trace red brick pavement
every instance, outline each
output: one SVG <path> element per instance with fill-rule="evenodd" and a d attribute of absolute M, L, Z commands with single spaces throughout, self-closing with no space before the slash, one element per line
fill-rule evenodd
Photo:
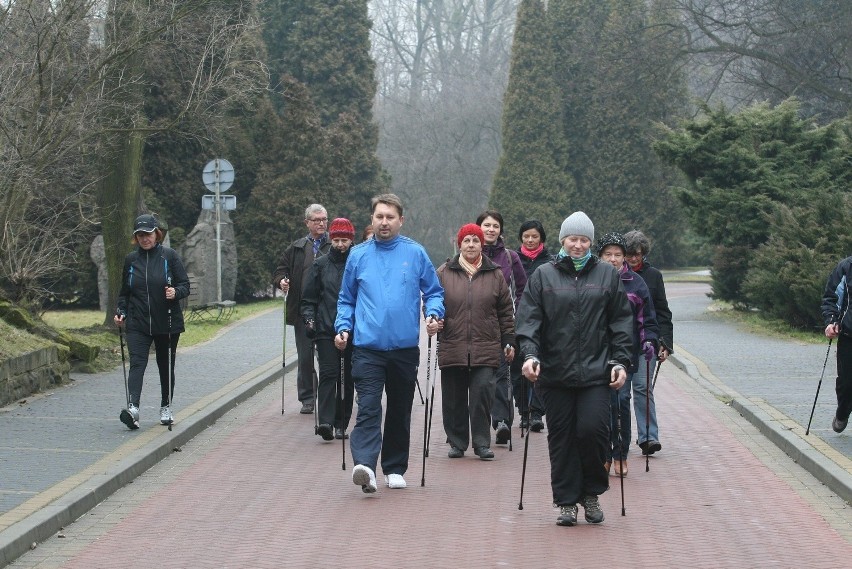
<path fill-rule="evenodd" d="M 351 457 L 347 451 L 347 470 L 342 472 L 340 442 L 324 443 L 313 434 L 313 417 L 279 413 L 278 388 L 273 385 L 257 397 L 268 397 L 268 405 L 137 508 L 67 564 L 70 568 L 129 567 L 210 568 L 313 567 L 608 567 L 838 567 L 852 557 L 852 546 L 800 497 L 757 458 L 707 409 L 708 402 L 696 400 L 666 377 L 677 372 L 668 366 L 660 375 L 658 395 L 664 450 L 652 458 L 650 472 L 644 472 L 644 460 L 634 453 L 624 486 L 627 516 L 621 517 L 618 478 L 611 478 L 611 489 L 601 498 L 607 521 L 600 525 L 555 526 L 557 511 L 551 507 L 545 434 L 531 434 L 523 512 L 518 510 L 523 444 L 515 428 L 514 452 L 497 446 L 495 462 L 480 462 L 469 450 L 465 459 L 447 459 L 439 405 L 433 417 L 431 456 L 427 460 L 426 487 L 420 487 L 424 408 L 415 393 L 412 432 L 412 456 L 405 490 L 388 490 L 381 482 L 378 494 L 365 495 L 351 481 Z"/>

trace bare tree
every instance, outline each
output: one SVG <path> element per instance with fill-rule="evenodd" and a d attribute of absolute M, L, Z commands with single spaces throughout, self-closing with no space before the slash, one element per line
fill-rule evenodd
<path fill-rule="evenodd" d="M 673 7 L 681 12 L 687 51 L 696 56 L 694 79 L 702 80 L 701 88 L 706 97 L 721 93 L 727 100 L 748 104 L 757 100 L 776 102 L 794 96 L 803 101 L 802 110 L 809 114 L 818 114 L 827 121 L 848 114 L 852 101 L 852 4 L 848 0 L 672 0 Z"/>
<path fill-rule="evenodd" d="M 5 294 L 19 300 L 36 300 L 56 274 L 67 269 L 81 239 L 100 221 L 104 226 L 115 293 L 138 196 L 142 142 L 149 133 L 178 128 L 192 131 L 192 124 L 208 124 L 267 85 L 265 70 L 247 37 L 255 25 L 251 1 L 204 0 L 199 2 L 111 0 L 16 0 L 0 4 L 0 282 Z M 157 76 L 150 70 L 169 65 L 180 70 L 174 112 L 151 122 L 145 114 L 145 94 L 156 86 Z"/>
<path fill-rule="evenodd" d="M 425 244 L 435 258 L 443 258 L 451 249 L 452 238 L 461 223 L 471 221 L 486 205 L 500 150 L 500 132 L 503 94 L 505 90 L 517 0 L 376 0 L 371 7 L 373 19 L 373 53 L 376 61 L 379 86 L 376 104 L 376 117 L 380 125 L 379 155 L 385 168 L 391 173 L 393 189 L 406 201 L 406 232 Z"/>

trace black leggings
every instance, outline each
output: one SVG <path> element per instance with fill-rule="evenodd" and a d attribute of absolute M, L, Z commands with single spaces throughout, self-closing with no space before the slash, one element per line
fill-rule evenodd
<path fill-rule="evenodd" d="M 126 336 L 128 349 L 130 357 L 130 366 L 128 378 L 130 397 L 130 402 L 138 408 L 140 403 L 143 380 L 148 361 L 151 344 L 153 343 L 155 347 L 157 365 L 159 372 L 161 388 L 161 406 L 170 405 L 169 397 L 168 370 L 168 353 L 169 337 L 171 337 L 171 391 L 173 396 L 175 380 L 174 375 L 175 355 L 180 335 L 179 333 L 168 335 L 156 335 L 152 336 L 139 331 L 127 331 Z"/>

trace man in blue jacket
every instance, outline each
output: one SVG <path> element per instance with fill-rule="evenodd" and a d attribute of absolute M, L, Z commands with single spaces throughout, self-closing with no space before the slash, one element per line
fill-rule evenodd
<path fill-rule="evenodd" d="M 422 246 L 399 233 L 404 220 L 402 203 L 395 194 L 382 194 L 372 199 L 372 224 L 375 237 L 352 249 L 345 267 L 337 308 L 335 345 L 340 351 L 345 348 L 350 336 L 354 336 L 352 373 L 358 397 L 358 415 L 349 441 L 354 464 L 352 479 L 366 494 L 377 491 L 375 471 L 379 456 L 388 488 L 406 488 L 404 476 L 408 466 L 411 416 L 419 357 L 419 339 L 421 294 L 428 335 L 433 336 L 438 330 L 438 321 L 444 317 L 443 294 L 435 269 Z M 381 425 L 383 389 L 388 397 L 383 434 Z"/>

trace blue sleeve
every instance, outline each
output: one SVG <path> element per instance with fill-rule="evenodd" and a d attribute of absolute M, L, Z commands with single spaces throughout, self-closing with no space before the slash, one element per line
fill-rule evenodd
<path fill-rule="evenodd" d="M 420 278 L 420 289 L 423 296 L 424 312 L 425 316 L 435 315 L 438 319 L 443 319 L 445 312 L 443 299 L 444 291 L 439 281 L 436 270 L 423 249 L 421 247 L 422 266 Z"/>

